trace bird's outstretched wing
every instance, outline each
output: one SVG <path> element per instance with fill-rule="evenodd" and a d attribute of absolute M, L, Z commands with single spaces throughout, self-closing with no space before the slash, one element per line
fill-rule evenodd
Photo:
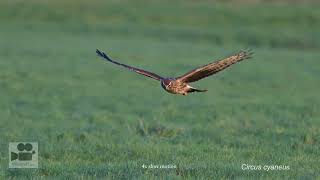
<path fill-rule="evenodd" d="M 127 65 L 117 62 L 108 57 L 104 52 L 100 51 L 97 48 L 96 52 L 99 56 L 105 59 L 110 62 L 114 63 L 114 64 L 122 66 L 126 68 L 139 74 L 141 74 L 148 77 L 152 78 L 156 80 L 160 80 L 164 78 L 154 73 L 147 71 L 137 68 Z"/>
<path fill-rule="evenodd" d="M 249 50 L 243 50 L 238 53 L 221 60 L 211 63 L 195 69 L 179 77 L 177 77 L 178 80 L 188 83 L 197 81 L 203 78 L 207 77 L 225 69 L 230 66 L 245 59 L 249 59 L 253 53 Z"/>

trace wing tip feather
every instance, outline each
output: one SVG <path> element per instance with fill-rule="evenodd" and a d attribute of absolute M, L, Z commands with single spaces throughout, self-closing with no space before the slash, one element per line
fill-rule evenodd
<path fill-rule="evenodd" d="M 252 49 L 251 48 L 247 48 L 239 52 L 239 56 L 240 54 L 243 58 L 244 59 L 248 59 L 252 58 L 254 53 Z"/>
<path fill-rule="evenodd" d="M 112 60 L 103 52 L 98 49 L 96 49 L 96 51 L 97 55 L 106 59 L 110 61 Z"/>

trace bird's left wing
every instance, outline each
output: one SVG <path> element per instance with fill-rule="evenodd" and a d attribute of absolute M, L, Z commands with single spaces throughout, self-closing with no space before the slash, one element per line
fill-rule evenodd
<path fill-rule="evenodd" d="M 96 52 L 99 56 L 105 59 L 110 62 L 114 63 L 114 64 L 122 66 L 126 68 L 139 74 L 141 74 L 150 78 L 152 78 L 156 80 L 160 80 L 164 78 L 154 73 L 144 70 L 137 68 L 127 65 L 117 62 L 108 57 L 104 52 L 100 51 L 97 48 Z"/>
<path fill-rule="evenodd" d="M 234 64 L 243 60 L 246 59 L 250 58 L 253 53 L 249 50 L 243 50 L 245 51 L 241 51 L 238 53 L 216 62 L 211 63 L 195 69 L 175 79 L 188 83 L 197 81 L 203 78 L 207 77 L 225 69 L 233 64 Z"/>

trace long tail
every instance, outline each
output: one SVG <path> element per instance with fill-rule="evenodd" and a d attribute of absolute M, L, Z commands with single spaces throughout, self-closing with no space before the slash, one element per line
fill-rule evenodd
<path fill-rule="evenodd" d="M 203 90 L 197 89 L 193 87 L 192 87 L 187 91 L 190 92 L 205 92 L 209 90 Z"/>

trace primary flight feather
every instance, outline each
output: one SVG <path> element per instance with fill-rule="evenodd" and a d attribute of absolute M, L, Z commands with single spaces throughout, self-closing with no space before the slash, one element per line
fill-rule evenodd
<path fill-rule="evenodd" d="M 115 64 L 126 68 L 130 70 L 161 82 L 161 86 L 169 93 L 185 95 L 192 92 L 204 92 L 208 90 L 202 90 L 191 87 L 188 83 L 194 82 L 199 80 L 217 73 L 236 63 L 246 59 L 250 59 L 253 53 L 249 50 L 244 50 L 237 53 L 228 57 L 206 65 L 200 67 L 190 71 L 183 75 L 175 78 L 166 78 L 152 72 L 141 69 L 124 64 L 118 62 L 113 60 L 107 56 L 104 52 L 100 51 L 97 48 L 96 52 L 99 56 L 110 62 Z"/>

